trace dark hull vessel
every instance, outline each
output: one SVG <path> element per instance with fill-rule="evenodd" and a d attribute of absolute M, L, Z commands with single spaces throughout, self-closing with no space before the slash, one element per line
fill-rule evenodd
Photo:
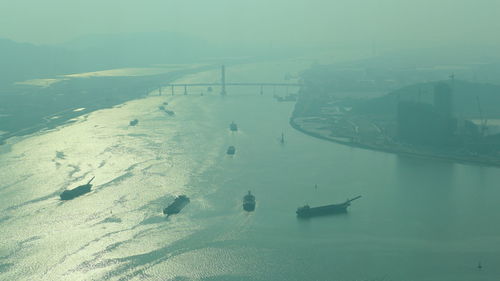
<path fill-rule="evenodd" d="M 237 131 L 238 129 L 237 124 L 233 122 L 232 122 L 229 127 L 230 127 L 230 130 L 233 131 Z"/>
<path fill-rule="evenodd" d="M 248 194 L 244 196 L 243 201 L 243 209 L 248 212 L 254 211 L 255 209 L 256 202 L 255 201 L 255 196 L 250 193 L 252 192 L 248 191 Z"/>
<path fill-rule="evenodd" d="M 168 114 L 170 116 L 174 116 L 175 114 L 175 112 L 171 110 L 164 110 L 166 114 Z"/>
<path fill-rule="evenodd" d="M 190 201 L 190 200 L 187 196 L 183 195 L 181 195 L 176 198 L 175 198 L 174 202 L 167 207 L 163 210 L 163 214 L 165 214 L 168 216 L 172 215 L 173 214 L 178 214 Z"/>
<path fill-rule="evenodd" d="M 162 105 L 163 106 L 159 106 L 159 109 L 164 112 L 170 116 L 174 116 L 175 114 L 175 112 L 166 108 L 166 107 Z M 169 103 L 164 103 L 164 105 L 168 104 Z"/>
<path fill-rule="evenodd" d="M 130 127 L 131 126 L 134 126 L 138 124 L 138 119 L 135 119 L 129 122 Z"/>
<path fill-rule="evenodd" d="M 308 205 L 298 208 L 296 212 L 298 217 L 302 218 L 306 218 L 318 216 L 323 216 L 327 215 L 347 213 L 347 207 L 350 206 L 350 202 L 351 202 L 362 197 L 358 196 L 352 199 L 347 200 L 343 203 L 339 204 L 335 204 L 317 207 L 311 207 Z"/>
<path fill-rule="evenodd" d="M 81 185 L 75 188 L 70 190 L 66 190 L 60 195 L 60 199 L 63 200 L 70 200 L 82 195 L 91 191 L 92 183 L 91 185 L 91 181 L 96 177 L 93 177 L 87 184 L 83 185 Z"/>
<path fill-rule="evenodd" d="M 229 146 L 227 150 L 227 154 L 230 155 L 234 155 L 235 153 L 235 147 L 233 146 Z"/>

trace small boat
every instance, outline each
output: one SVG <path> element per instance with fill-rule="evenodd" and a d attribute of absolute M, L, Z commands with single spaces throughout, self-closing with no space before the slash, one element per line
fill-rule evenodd
<path fill-rule="evenodd" d="M 284 134 L 283 132 L 281 135 L 280 143 L 283 144 L 285 143 Z"/>
<path fill-rule="evenodd" d="M 252 192 L 248 191 L 248 194 L 244 196 L 243 201 L 243 209 L 248 212 L 250 212 L 255 210 L 255 204 L 256 204 L 255 200 L 255 196 L 250 193 Z"/>
<path fill-rule="evenodd" d="M 166 110 L 165 106 L 161 105 L 163 106 L 159 106 L 159 109 L 163 111 Z"/>
<path fill-rule="evenodd" d="M 138 119 L 135 119 L 129 122 L 130 127 L 131 126 L 134 126 L 138 124 Z"/>
<path fill-rule="evenodd" d="M 238 129 L 237 124 L 233 121 L 230 125 L 229 127 L 231 131 L 237 131 Z"/>
<path fill-rule="evenodd" d="M 172 215 L 173 214 L 178 214 L 190 201 L 190 199 L 185 195 L 181 195 L 177 197 L 176 197 L 173 203 L 171 204 L 167 207 L 163 209 L 163 214 L 165 214 L 168 216 Z"/>
<path fill-rule="evenodd" d="M 175 114 L 175 112 L 174 111 L 165 109 L 164 112 L 168 114 L 170 116 L 174 116 Z"/>
<path fill-rule="evenodd" d="M 344 203 L 328 205 L 324 206 L 316 207 L 311 207 L 308 205 L 302 206 L 304 207 L 299 207 L 296 212 L 297 216 L 301 218 L 306 218 L 310 217 L 327 215 L 334 214 L 346 213 L 347 211 L 347 207 L 350 206 L 350 202 L 351 202 L 357 199 L 361 198 L 361 196 L 354 197 L 356 198 L 346 200 Z"/>
<path fill-rule="evenodd" d="M 229 146 L 227 150 L 227 154 L 230 155 L 234 155 L 235 153 L 235 147 L 233 146 Z"/>
<path fill-rule="evenodd" d="M 92 183 L 91 185 L 92 180 L 96 177 L 91 177 L 93 178 L 89 180 L 87 184 L 81 185 L 73 189 L 67 190 L 65 190 L 62 194 L 61 192 L 60 199 L 63 200 L 71 200 L 75 198 L 91 191 Z"/>
<path fill-rule="evenodd" d="M 287 95 L 283 97 L 275 95 L 276 100 L 279 102 L 292 102 L 297 100 L 297 95 L 295 94 L 291 94 Z"/>

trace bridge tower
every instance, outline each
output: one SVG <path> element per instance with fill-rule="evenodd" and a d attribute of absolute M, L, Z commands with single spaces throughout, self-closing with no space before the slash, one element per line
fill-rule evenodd
<path fill-rule="evenodd" d="M 225 95 L 227 94 L 226 89 L 225 71 L 225 66 L 223 65 L 222 64 L 221 71 L 221 92 L 220 94 L 224 96 Z"/>

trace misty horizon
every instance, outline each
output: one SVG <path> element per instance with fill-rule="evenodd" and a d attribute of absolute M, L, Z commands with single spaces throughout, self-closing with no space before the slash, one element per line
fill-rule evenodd
<path fill-rule="evenodd" d="M 55 45 L 93 34 L 117 34 L 151 32 L 168 32 L 182 34 L 203 40 L 215 45 L 277 46 L 304 47 L 346 45 L 365 45 L 385 49 L 460 45 L 481 46 L 499 46 L 500 39 L 495 35 L 500 26 L 500 20 L 494 12 L 500 10 L 500 2 L 487 0 L 473 1 L 420 1 L 374 0 L 359 2 L 335 1 L 254 1 L 246 3 L 226 0 L 189 2 L 179 1 L 150 1 L 146 4 L 140 4 L 133 1 L 108 1 L 104 3 L 95 0 L 80 2 L 53 0 L 41 2 L 32 0 L 5 4 L 0 11 L 1 24 L 10 28 L 0 30 L 0 37 L 22 42 Z"/>

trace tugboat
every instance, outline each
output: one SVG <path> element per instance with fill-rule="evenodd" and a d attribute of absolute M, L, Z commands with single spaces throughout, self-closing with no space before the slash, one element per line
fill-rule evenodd
<path fill-rule="evenodd" d="M 227 154 L 230 155 L 234 155 L 235 153 L 235 147 L 233 146 L 229 146 L 227 150 Z"/>
<path fill-rule="evenodd" d="M 163 209 L 163 214 L 165 214 L 168 216 L 172 215 L 173 214 L 178 214 L 190 201 L 190 199 L 185 195 L 181 195 L 177 197 L 176 197 L 173 203 L 171 204 L 167 207 Z"/>
<path fill-rule="evenodd" d="M 231 131 L 237 131 L 238 129 L 237 124 L 233 121 L 230 125 L 229 127 Z"/>
<path fill-rule="evenodd" d="M 92 183 L 91 185 L 92 180 L 96 177 L 91 177 L 93 178 L 89 180 L 87 184 L 81 185 L 75 188 L 70 190 L 66 190 L 60 195 L 60 199 L 63 200 L 70 200 L 82 195 L 91 191 Z"/>
<path fill-rule="evenodd" d="M 255 210 L 255 204 L 256 204 L 255 200 L 255 196 L 250 193 L 252 192 L 248 191 L 248 194 L 244 196 L 243 201 L 243 209 L 248 212 L 250 212 Z"/>
<path fill-rule="evenodd" d="M 138 119 L 135 119 L 129 122 L 130 127 L 131 126 L 134 126 L 138 124 Z"/>
<path fill-rule="evenodd" d="M 361 198 L 361 196 L 354 197 L 356 198 L 346 200 L 344 203 L 328 205 L 324 206 L 316 207 L 311 207 L 308 205 L 306 205 L 297 209 L 296 213 L 299 218 L 306 218 L 310 217 L 327 215 L 334 214 L 346 213 L 347 211 L 347 207 L 350 206 L 350 202 L 351 202 L 357 199 Z"/>

